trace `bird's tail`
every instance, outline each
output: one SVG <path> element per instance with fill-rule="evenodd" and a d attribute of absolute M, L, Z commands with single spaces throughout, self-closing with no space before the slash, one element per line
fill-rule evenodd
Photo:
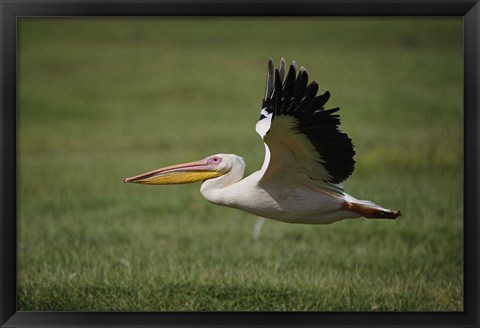
<path fill-rule="evenodd" d="M 380 206 L 368 200 L 356 200 L 345 203 L 348 210 L 367 218 L 388 219 L 395 219 L 401 215 L 401 213 L 399 210 L 387 209 Z"/>

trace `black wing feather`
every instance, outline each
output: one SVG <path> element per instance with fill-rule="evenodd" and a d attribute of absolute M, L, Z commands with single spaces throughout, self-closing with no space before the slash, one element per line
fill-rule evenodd
<path fill-rule="evenodd" d="M 282 82 L 279 71 L 275 69 L 275 85 L 274 92 L 275 106 L 276 110 L 274 111 L 274 115 L 283 113 L 284 109 L 283 107 L 284 103 L 283 101 L 282 86 Z"/>
<path fill-rule="evenodd" d="M 271 98 L 273 94 L 273 89 L 274 77 L 273 73 L 274 69 L 274 64 L 272 58 L 270 58 L 268 64 L 267 74 L 266 81 L 265 100 Z"/>
<path fill-rule="evenodd" d="M 316 95 L 318 91 L 318 83 L 314 81 L 309 85 L 307 87 L 305 91 L 304 98 L 297 110 L 302 112 L 311 110 L 311 104 Z"/>
<path fill-rule="evenodd" d="M 317 110 L 321 110 L 325 109 L 323 107 L 330 97 L 330 94 L 327 90 L 323 95 L 317 96 L 316 96 L 311 105 L 312 109 L 316 111 Z"/>
<path fill-rule="evenodd" d="M 304 67 L 301 67 L 297 76 L 297 69 L 294 61 L 290 67 L 285 80 L 283 80 L 285 68 L 285 63 L 282 57 L 280 70 L 273 68 L 273 61 L 269 61 L 267 77 L 267 87 L 266 96 L 263 100 L 262 106 L 268 113 L 272 113 L 272 125 L 276 115 L 289 115 L 294 117 L 299 124 L 295 127 L 297 132 L 306 135 L 318 153 L 318 162 L 325 167 L 331 177 L 326 183 L 339 183 L 345 180 L 353 173 L 355 165 L 354 157 L 355 153 L 352 142 L 346 133 L 339 130 L 340 120 L 337 112 L 339 108 L 324 110 L 324 106 L 330 97 L 329 91 L 317 96 L 319 86 L 317 82 L 308 83 L 308 74 Z"/>

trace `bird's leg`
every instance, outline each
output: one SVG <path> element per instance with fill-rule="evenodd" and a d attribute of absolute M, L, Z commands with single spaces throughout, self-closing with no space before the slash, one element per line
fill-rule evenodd
<path fill-rule="evenodd" d="M 258 219 L 254 227 L 253 234 L 253 238 L 255 241 L 259 240 L 260 234 L 265 220 L 266 219 L 262 217 L 258 217 Z"/>

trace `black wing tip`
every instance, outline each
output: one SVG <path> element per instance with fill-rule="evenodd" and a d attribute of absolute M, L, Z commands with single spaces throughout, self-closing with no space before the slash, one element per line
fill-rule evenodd
<path fill-rule="evenodd" d="M 284 57 L 281 57 L 280 59 L 278 69 L 279 67 L 279 71 L 286 68 L 286 61 Z M 275 66 L 274 61 L 272 57 L 269 57 L 268 62 L 268 69 L 273 71 L 275 68 Z M 292 60 L 290 67 L 292 67 L 295 71 L 299 71 L 298 66 L 295 60 Z M 301 66 L 300 70 L 302 70 L 306 71 L 306 68 L 303 66 Z"/>
<path fill-rule="evenodd" d="M 298 66 L 295 60 L 292 60 L 291 65 L 290 63 L 290 68 L 294 70 L 296 76 L 297 76 L 297 72 L 300 73 L 300 72 L 304 73 L 308 73 L 306 68 L 302 65 L 298 70 Z M 281 57 L 280 60 L 278 68 L 280 75 L 283 79 L 284 76 L 284 72 L 286 71 L 286 61 L 284 57 Z M 276 69 L 275 66 L 274 61 L 272 57 L 270 57 L 269 56 L 267 68 L 268 66 L 268 71 L 266 72 L 270 72 L 273 74 L 274 70 Z"/>
<path fill-rule="evenodd" d="M 286 75 L 286 61 L 284 57 L 281 57 L 278 68 L 275 67 L 274 61 L 271 56 L 268 61 L 267 78 L 265 97 L 261 108 L 267 108 L 267 111 L 275 113 L 289 113 L 295 116 L 296 111 L 311 115 L 325 110 L 323 106 L 330 98 L 330 92 L 326 90 L 323 94 L 317 95 L 318 91 L 320 87 L 318 81 L 314 80 L 309 83 L 309 75 L 306 68 L 303 66 L 298 67 L 296 61 L 292 60 L 288 73 Z M 340 110 L 337 107 L 334 111 Z"/>
<path fill-rule="evenodd" d="M 286 62 L 284 58 L 285 57 L 281 57 L 280 62 L 278 68 L 275 68 L 274 62 L 271 56 L 268 61 L 267 80 L 267 84 L 268 82 L 268 77 L 275 74 L 275 78 L 277 78 L 276 74 L 273 72 L 278 71 L 280 81 L 282 82 L 285 76 L 286 66 Z M 275 82 L 273 82 L 273 85 L 275 85 Z"/>
<path fill-rule="evenodd" d="M 273 79 L 274 73 L 274 65 L 273 60 L 274 59 L 270 58 L 269 59 L 267 67 L 267 72 L 266 81 L 265 94 L 264 101 L 265 101 L 273 96 L 274 88 L 273 90 L 274 82 L 274 77 Z"/>
<path fill-rule="evenodd" d="M 282 57 L 280 61 L 279 70 L 281 80 L 283 81 L 284 76 L 285 72 L 286 63 L 284 58 Z"/>

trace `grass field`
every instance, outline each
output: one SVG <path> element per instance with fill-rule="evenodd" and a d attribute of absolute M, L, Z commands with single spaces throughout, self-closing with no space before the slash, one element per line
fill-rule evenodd
<path fill-rule="evenodd" d="M 44 311 L 219 311 L 463 311 L 463 183 L 462 22 L 460 18 L 358 19 L 352 18 L 278 19 L 23 19 L 19 25 L 18 162 L 18 310 Z M 263 143 L 253 129 L 260 111 L 267 59 L 272 56 L 277 63 L 281 56 L 306 67 L 311 77 L 319 81 L 321 91 L 331 91 L 330 107 L 341 106 L 342 129 L 353 139 L 357 153 L 355 174 L 344 184 L 347 192 L 361 199 L 370 199 L 386 207 L 401 209 L 403 214 L 398 220 L 347 220 L 331 225 L 308 226 L 266 221 L 260 239 L 254 242 L 252 233 L 257 217 L 235 210 L 212 205 L 201 197 L 199 184 L 176 186 L 150 186 L 123 184 L 121 179 L 159 167 L 194 160 L 216 153 L 235 153 L 245 158 L 247 175 L 261 167 L 264 155 Z"/>

